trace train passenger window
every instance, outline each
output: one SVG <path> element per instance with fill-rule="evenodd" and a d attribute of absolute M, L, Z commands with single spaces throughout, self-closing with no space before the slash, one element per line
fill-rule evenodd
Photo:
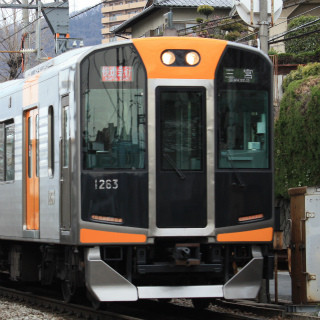
<path fill-rule="evenodd" d="M 203 170 L 203 154 L 204 136 L 203 132 L 204 118 L 204 109 L 205 93 L 203 89 L 184 88 L 174 89 L 159 88 L 157 95 L 159 100 L 160 124 L 160 162 L 161 170 L 172 170 L 176 169 L 183 170 L 196 171 Z"/>
<path fill-rule="evenodd" d="M 13 121 L 11 120 L 4 123 L 0 123 L 0 181 L 10 181 L 14 180 L 15 173 L 14 168 L 14 136 L 15 134 Z"/>
<path fill-rule="evenodd" d="M 54 175 L 54 111 L 53 106 L 50 106 L 48 110 L 48 173 L 49 177 L 53 177 Z"/>
<path fill-rule="evenodd" d="M 84 60 L 81 66 L 82 127 L 81 136 L 83 168 L 87 170 L 96 169 L 127 169 L 132 170 L 145 168 L 146 130 L 145 90 L 146 84 L 146 73 L 141 59 L 133 46 L 130 45 L 97 51 Z"/>
<path fill-rule="evenodd" d="M 5 170 L 6 174 L 6 181 L 10 181 L 14 180 L 14 131 L 14 125 L 12 124 L 6 126 L 6 166 Z"/>

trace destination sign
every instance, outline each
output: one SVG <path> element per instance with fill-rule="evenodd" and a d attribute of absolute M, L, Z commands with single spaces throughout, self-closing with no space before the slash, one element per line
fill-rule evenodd
<path fill-rule="evenodd" d="M 256 73 L 254 69 L 250 69 L 246 68 L 245 69 L 237 68 L 225 68 L 224 71 L 224 82 L 229 83 L 256 83 Z"/>
<path fill-rule="evenodd" d="M 102 77 L 102 81 L 105 82 L 128 82 L 132 81 L 132 66 L 102 66 L 101 71 Z"/>

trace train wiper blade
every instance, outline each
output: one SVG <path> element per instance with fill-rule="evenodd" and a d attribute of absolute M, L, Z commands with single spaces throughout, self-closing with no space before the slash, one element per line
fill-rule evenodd
<path fill-rule="evenodd" d="M 180 178 L 181 180 L 185 180 L 186 176 L 179 170 L 176 164 L 173 160 L 168 154 L 165 153 L 163 154 L 165 158 L 171 166 L 175 171 Z"/>
<path fill-rule="evenodd" d="M 233 172 L 234 175 L 237 181 L 233 183 L 232 184 L 233 187 L 236 187 L 243 188 L 247 186 L 243 183 L 237 170 L 234 166 L 231 159 L 230 161 L 229 158 L 231 158 L 231 155 L 228 149 L 226 151 L 228 157 L 228 160 L 227 160 L 230 167 L 232 168 Z"/>

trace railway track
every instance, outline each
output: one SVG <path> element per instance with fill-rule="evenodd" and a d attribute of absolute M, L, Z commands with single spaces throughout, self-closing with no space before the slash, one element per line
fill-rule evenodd
<path fill-rule="evenodd" d="M 279 319 L 283 318 L 283 311 L 280 309 L 273 309 L 262 307 L 247 306 L 236 304 L 229 304 L 225 305 L 217 300 L 216 304 L 208 309 L 202 310 L 196 309 L 180 300 L 174 301 L 171 303 L 167 303 L 150 300 L 141 301 L 129 303 L 120 303 L 102 304 L 101 309 L 96 310 L 89 305 L 89 303 L 75 304 L 66 303 L 56 297 L 51 297 L 45 296 L 40 292 L 32 292 L 27 289 L 22 290 L 15 288 L 9 288 L 0 286 L 0 296 L 16 302 L 20 302 L 33 308 L 44 309 L 50 312 L 62 315 L 68 315 L 68 318 L 81 319 L 94 319 L 98 320 L 103 319 L 107 320 L 112 319 L 125 319 L 130 320 L 147 319 L 158 320 L 163 319 L 170 320 L 195 319 L 226 320 L 241 319 L 245 320 L 262 319 Z"/>

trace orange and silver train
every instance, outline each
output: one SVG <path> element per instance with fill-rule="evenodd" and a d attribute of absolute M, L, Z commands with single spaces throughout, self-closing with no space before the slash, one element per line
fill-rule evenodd
<path fill-rule="evenodd" d="M 199 298 L 251 299 L 256 297 L 262 280 L 272 274 L 272 252 L 270 247 L 274 230 L 272 138 L 272 65 L 268 57 L 255 48 L 214 39 L 162 37 L 138 39 L 70 51 L 27 71 L 23 78 L 0 84 L 0 270 L 15 281 L 40 281 L 44 286 L 60 281 L 64 298 L 68 301 L 75 297 L 78 288 L 85 287 L 93 302 L 108 301 L 131 301 L 143 299 L 193 298 L 196 304 Z"/>

